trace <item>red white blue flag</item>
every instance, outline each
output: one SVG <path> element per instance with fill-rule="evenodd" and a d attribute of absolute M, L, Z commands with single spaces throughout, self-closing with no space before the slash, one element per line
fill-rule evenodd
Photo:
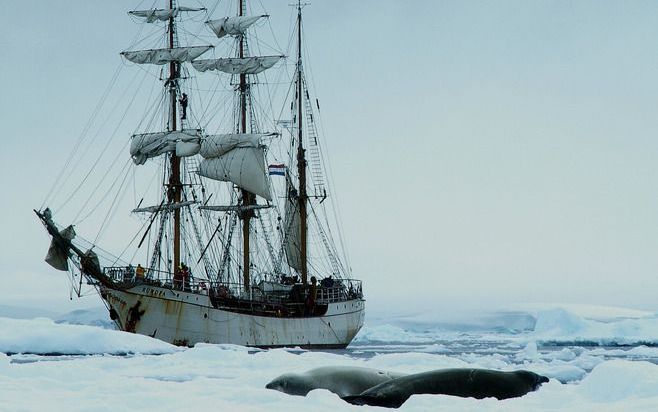
<path fill-rule="evenodd" d="M 269 175 L 276 175 L 285 176 L 286 170 L 286 166 L 283 164 L 272 164 L 268 166 L 268 169 Z"/>

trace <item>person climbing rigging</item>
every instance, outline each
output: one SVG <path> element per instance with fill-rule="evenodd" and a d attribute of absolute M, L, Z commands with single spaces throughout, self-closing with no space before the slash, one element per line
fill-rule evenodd
<path fill-rule="evenodd" d="M 181 120 L 185 120 L 186 118 L 188 103 L 188 99 L 187 94 L 183 93 L 181 99 L 180 97 L 179 102 L 181 106 Z"/>

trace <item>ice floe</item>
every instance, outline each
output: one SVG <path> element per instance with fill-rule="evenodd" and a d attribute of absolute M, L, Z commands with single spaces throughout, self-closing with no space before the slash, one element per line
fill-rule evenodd
<path fill-rule="evenodd" d="M 527 369 L 552 378 L 537 391 L 520 398 L 501 401 L 490 399 L 479 400 L 427 395 L 413 396 L 399 409 L 405 411 L 446 410 L 495 410 L 504 411 L 551 410 L 599 411 L 604 410 L 656 410 L 658 406 L 658 349 L 652 346 L 658 339 L 658 323 L 655 314 L 627 312 L 615 319 L 609 309 L 603 318 L 584 316 L 566 308 L 546 308 L 533 311 L 485 315 L 494 320 L 489 327 L 480 322 L 477 327 L 449 325 L 442 321 L 433 325 L 429 317 L 415 323 L 408 318 L 401 322 L 368 323 L 353 345 L 344 351 L 307 351 L 299 349 L 262 350 L 231 345 L 198 344 L 193 348 L 179 348 L 151 338 L 95 326 L 58 323 L 46 318 L 26 319 L 0 318 L 0 398 L 4 400 L 0 410 L 161 410 L 165 411 L 207 409 L 209 404 L 215 409 L 250 411 L 276 410 L 297 411 L 368 410 L 342 402 L 336 395 L 323 390 L 312 391 L 307 397 L 294 397 L 263 388 L 271 379 L 287 372 L 299 372 L 326 365 L 354 365 L 411 373 L 440 368 L 475 367 L 504 370 Z M 58 322 L 74 322 L 104 325 L 90 314 L 78 312 L 58 318 Z"/>

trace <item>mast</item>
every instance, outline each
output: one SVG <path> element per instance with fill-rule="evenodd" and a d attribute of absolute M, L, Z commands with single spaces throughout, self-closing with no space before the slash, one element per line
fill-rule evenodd
<path fill-rule="evenodd" d="M 178 61 L 171 61 L 169 65 L 169 78 L 167 83 L 169 88 L 170 100 L 170 131 L 177 131 L 176 106 L 177 92 L 176 90 L 177 80 L 179 76 L 180 64 Z M 182 187 L 180 179 L 180 158 L 173 152 L 170 159 L 171 172 L 168 185 L 168 197 L 169 203 L 180 203 Z M 180 263 L 180 208 L 175 208 L 174 213 L 173 253 L 174 257 L 173 261 L 174 267 L 174 271 L 178 270 Z M 175 48 L 175 32 L 174 13 L 169 19 L 169 49 Z M 174 5 L 174 0 L 169 0 L 169 9 L 173 11 Z"/>
<path fill-rule="evenodd" d="M 239 187 L 238 216 L 242 221 L 243 253 L 242 269 L 243 273 L 242 283 L 246 293 L 250 291 L 250 220 L 255 217 L 254 209 L 258 208 L 255 195 L 261 196 L 268 201 L 272 200 L 265 164 L 265 147 L 258 139 L 269 134 L 253 133 L 253 115 L 251 111 L 249 75 L 255 75 L 274 66 L 283 56 L 250 56 L 246 34 L 246 30 L 259 19 L 267 16 L 246 16 L 246 0 L 237 0 L 238 10 L 237 16 L 223 18 L 206 22 L 217 37 L 235 36 L 238 51 L 233 58 L 192 59 L 192 67 L 201 72 L 215 70 L 235 76 L 240 75 L 238 84 L 232 77 L 239 108 L 233 134 L 221 134 L 207 137 L 205 142 L 212 141 L 217 143 L 215 149 L 205 151 L 202 147 L 200 154 L 204 159 L 199 163 L 198 175 L 215 180 L 230 182 Z"/>
<path fill-rule="evenodd" d="M 299 194 L 298 199 L 299 203 L 300 223 L 300 244 L 301 275 L 303 284 L 307 284 L 308 280 L 307 249 L 307 201 L 306 178 L 306 168 L 305 151 L 303 147 L 302 106 L 303 101 L 302 96 L 303 91 L 302 72 L 302 45 L 301 24 L 302 16 L 301 11 L 302 7 L 301 0 L 299 0 L 297 5 L 298 11 L 297 27 L 298 31 L 298 47 L 297 76 L 298 136 L 297 161 L 299 181 Z"/>
<path fill-rule="evenodd" d="M 242 202 L 246 209 L 242 212 L 243 226 L 243 280 L 244 290 L 248 292 L 250 285 L 250 235 L 250 221 L 253 211 L 247 209 L 246 207 L 252 204 L 253 195 L 248 191 L 242 188 Z M 247 133 L 247 88 L 246 73 L 240 73 L 240 81 L 239 85 L 240 97 L 240 133 Z M 239 37 L 239 58 L 245 58 L 245 41 L 244 34 Z M 243 16 L 245 7 L 244 0 L 238 0 L 239 16 Z"/>

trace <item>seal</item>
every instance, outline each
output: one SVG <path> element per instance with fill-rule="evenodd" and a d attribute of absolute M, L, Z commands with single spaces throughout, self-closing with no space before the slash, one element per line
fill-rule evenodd
<path fill-rule="evenodd" d="M 280 391 L 290 395 L 305 396 L 313 389 L 326 389 L 342 397 L 360 394 L 370 388 L 388 381 L 405 376 L 403 374 L 361 367 L 343 366 L 328 366 L 310 370 L 304 373 L 290 373 L 279 376 L 267 384 L 266 388 Z"/>
<path fill-rule="evenodd" d="M 369 405 L 393 408 L 398 408 L 411 396 L 415 394 L 440 394 L 481 399 L 489 397 L 504 399 L 523 396 L 529 392 L 538 389 L 541 384 L 550 381 L 547 377 L 523 370 L 508 372 L 480 369 L 443 369 L 409 375 L 385 382 L 371 388 L 358 395 L 346 396 L 341 397 L 347 402 L 358 405 Z"/>

